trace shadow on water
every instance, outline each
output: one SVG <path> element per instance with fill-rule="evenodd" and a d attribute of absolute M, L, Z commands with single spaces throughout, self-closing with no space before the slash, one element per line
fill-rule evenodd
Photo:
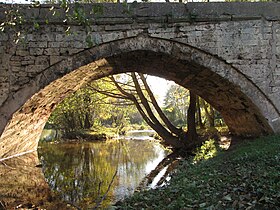
<path fill-rule="evenodd" d="M 95 208 L 102 200 L 101 208 L 108 207 L 117 201 L 131 195 L 138 186 L 144 177 L 148 174 L 167 156 L 168 152 L 160 144 L 155 141 L 123 140 L 111 140 L 113 141 L 99 142 L 66 143 L 54 144 L 44 143 L 39 150 L 39 154 L 45 177 L 51 189 L 58 193 L 68 203 L 79 208 L 84 209 Z"/>

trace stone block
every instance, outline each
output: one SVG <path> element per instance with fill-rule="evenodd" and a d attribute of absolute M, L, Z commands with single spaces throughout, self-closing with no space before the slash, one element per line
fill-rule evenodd
<path fill-rule="evenodd" d="M 45 25 L 45 22 L 43 25 L 42 23 L 40 29 L 36 30 L 32 30 L 32 27 L 25 35 L 25 41 L 30 42 L 50 41 L 52 41 L 51 40 L 53 36 L 52 32 L 51 34 L 49 29 L 53 27 L 54 26 L 49 25 Z"/>
<path fill-rule="evenodd" d="M 167 39 L 171 39 L 175 38 L 177 34 L 175 33 L 154 33 L 149 35 L 152 37 L 155 37 Z"/>
<path fill-rule="evenodd" d="M 10 61 L 20 61 L 24 59 L 24 57 L 20 56 L 12 56 L 10 59 Z"/>
<path fill-rule="evenodd" d="M 67 56 L 75 54 L 82 51 L 84 49 L 72 48 L 60 48 L 60 55 L 63 56 Z"/>
<path fill-rule="evenodd" d="M 48 42 L 46 41 L 34 41 L 36 42 L 32 41 L 34 42 L 28 42 L 28 47 L 35 48 L 47 48 L 48 44 Z"/>
<path fill-rule="evenodd" d="M 30 82 L 30 78 L 28 77 L 21 77 L 17 80 L 17 84 L 22 86 L 22 85 L 26 84 Z"/>
<path fill-rule="evenodd" d="M 73 42 L 68 41 L 66 42 L 61 42 L 60 45 L 61 48 L 74 48 L 75 46 Z"/>
<path fill-rule="evenodd" d="M 47 68 L 49 66 L 43 65 L 28 65 L 30 66 L 26 66 L 25 71 L 29 73 L 38 73 Z"/>
<path fill-rule="evenodd" d="M 12 66 L 21 66 L 22 64 L 22 62 L 18 61 L 11 61 L 10 64 Z"/>
<path fill-rule="evenodd" d="M 82 42 L 86 40 L 87 35 L 86 32 L 82 32 L 84 33 L 77 33 L 79 34 L 75 33 L 73 36 L 73 39 L 71 40 L 78 41 L 82 41 Z"/>
<path fill-rule="evenodd" d="M 69 55 L 77 54 L 78 53 L 84 50 L 82 49 L 77 49 L 73 48 L 75 49 L 71 48 L 69 50 L 68 48 Z"/>
<path fill-rule="evenodd" d="M 143 32 L 143 29 L 138 29 L 134 30 L 130 30 L 126 31 L 127 37 L 133 37 L 138 35 Z"/>
<path fill-rule="evenodd" d="M 124 31 L 129 30 L 131 29 L 131 25 L 129 24 L 117 24 L 115 25 L 106 25 L 105 27 L 105 31 Z"/>
<path fill-rule="evenodd" d="M 24 68 L 20 66 L 11 66 L 11 68 L 10 68 L 12 72 L 16 72 L 17 73 L 23 71 L 24 73 Z"/>
<path fill-rule="evenodd" d="M 102 40 L 104 42 L 109 42 L 115 40 L 121 39 L 125 37 L 124 34 L 124 32 L 114 32 L 112 33 L 107 33 L 101 34 Z"/>
<path fill-rule="evenodd" d="M 59 48 L 45 48 L 47 49 L 43 49 L 43 54 L 46 55 L 60 55 L 60 51 Z"/>
<path fill-rule="evenodd" d="M 165 27 L 167 28 L 158 27 L 160 28 L 155 28 L 153 29 L 149 28 L 148 31 L 148 33 L 152 34 L 157 33 L 173 33 L 175 30 L 175 28 L 171 27 L 172 28 Z"/>
<path fill-rule="evenodd" d="M 32 55 L 36 56 L 43 55 L 44 49 L 45 48 L 31 48 L 29 49 L 30 55 Z"/>
<path fill-rule="evenodd" d="M 16 55 L 21 56 L 28 56 L 29 55 L 29 51 L 27 50 L 16 50 Z"/>
<path fill-rule="evenodd" d="M 87 42 L 85 41 L 72 41 L 71 44 L 73 48 L 77 48 L 84 49 L 89 47 Z"/>
<path fill-rule="evenodd" d="M 64 39 L 66 35 L 67 34 L 55 34 L 54 37 L 55 37 L 55 41 L 58 42 L 64 41 Z"/>
<path fill-rule="evenodd" d="M 49 64 L 49 56 L 39 56 L 41 57 L 36 57 L 35 61 L 35 65 L 39 65 L 48 66 Z"/>
<path fill-rule="evenodd" d="M 64 42 L 48 42 L 48 48 L 58 48 L 62 46 L 60 45 Z"/>
<path fill-rule="evenodd" d="M 49 41 L 47 42 L 54 41 L 55 41 L 55 38 L 53 33 L 44 33 L 46 34 L 41 34 L 40 36 L 40 40 L 45 41 Z"/>
<path fill-rule="evenodd" d="M 35 62 L 33 59 L 31 60 L 27 60 L 21 61 L 21 65 L 24 66 L 29 65 L 33 65 Z"/>
<path fill-rule="evenodd" d="M 60 61 L 64 59 L 64 57 L 62 56 L 50 56 L 50 65 L 52 65 L 59 62 Z"/>

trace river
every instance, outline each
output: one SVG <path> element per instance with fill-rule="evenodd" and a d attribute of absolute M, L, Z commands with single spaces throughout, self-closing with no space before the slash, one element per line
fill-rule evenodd
<path fill-rule="evenodd" d="M 45 178 L 52 190 L 56 192 L 66 201 L 74 206 L 77 206 L 83 209 L 87 209 L 95 207 L 97 203 L 101 203 L 101 208 L 103 209 L 108 207 L 117 201 L 131 195 L 145 176 L 154 169 L 157 165 L 168 153 L 156 140 L 136 140 L 131 137 L 125 139 L 102 141 L 93 142 L 63 143 L 55 144 L 45 143 L 41 144 L 38 152 Z"/>

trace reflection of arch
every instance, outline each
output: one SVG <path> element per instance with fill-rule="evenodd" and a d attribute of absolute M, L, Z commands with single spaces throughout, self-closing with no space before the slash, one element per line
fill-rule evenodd
<path fill-rule="evenodd" d="M 120 40 L 100 45 L 79 53 L 51 66 L 43 71 L 36 79 L 9 98 L 5 104 L 1 107 L 0 112 L 5 114 L 4 122 L 1 123 L 0 131 L 2 131 L 7 122 L 11 119 L 2 135 L 0 145 L 4 153 L 0 154 L 3 156 L 13 153 L 16 147 L 20 151 L 26 151 L 37 147 L 37 141 L 45 123 L 55 106 L 68 94 L 76 90 L 88 81 L 106 76 L 112 74 L 130 71 L 134 71 L 141 72 L 163 77 L 172 80 L 185 87 L 192 89 L 198 94 L 212 104 L 215 108 L 221 112 L 232 132 L 241 135 L 258 135 L 272 132 L 272 129 L 267 121 L 263 116 L 267 114 L 268 109 L 274 118 L 278 116 L 277 111 L 260 90 L 242 74 L 228 64 L 214 56 L 184 44 L 176 42 L 155 38 L 139 36 L 137 37 Z"/>

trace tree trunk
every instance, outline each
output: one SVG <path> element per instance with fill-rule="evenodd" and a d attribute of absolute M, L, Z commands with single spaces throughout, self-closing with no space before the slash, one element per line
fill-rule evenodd
<path fill-rule="evenodd" d="M 187 141 L 191 143 L 195 142 L 197 139 L 196 125 L 195 121 L 196 103 L 196 94 L 194 94 L 190 89 L 190 102 L 188 110 L 187 119 L 187 125 L 188 129 L 187 134 Z"/>
<path fill-rule="evenodd" d="M 207 120 L 209 122 L 209 126 L 212 127 L 214 127 L 214 111 L 212 107 L 211 106 L 210 104 L 210 114 L 209 112 L 206 104 L 204 100 L 202 100 L 201 103 L 203 108 L 204 108 Z"/>
<path fill-rule="evenodd" d="M 85 113 L 84 126 L 85 129 L 87 129 L 91 128 L 91 124 L 89 118 L 89 113 Z"/>
<path fill-rule="evenodd" d="M 212 106 L 210 104 L 210 120 L 211 118 L 210 123 L 210 127 L 215 127 L 215 112 Z"/>
<path fill-rule="evenodd" d="M 202 119 L 200 105 L 200 97 L 197 97 L 197 103 L 196 101 L 197 105 L 197 115 L 199 128 L 202 129 L 204 128 L 204 123 L 203 125 Z"/>
<path fill-rule="evenodd" d="M 178 136 L 181 135 L 182 131 L 182 129 L 180 129 L 174 126 L 169 120 L 163 112 L 161 108 L 159 106 L 154 96 L 154 95 L 151 90 L 147 83 L 147 82 L 143 74 L 139 73 L 141 79 L 148 94 L 154 107 L 162 120 L 169 130 L 173 133 Z"/>

